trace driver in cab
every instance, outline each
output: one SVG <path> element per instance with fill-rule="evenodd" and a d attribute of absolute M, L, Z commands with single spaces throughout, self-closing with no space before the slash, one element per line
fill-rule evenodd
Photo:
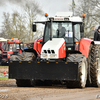
<path fill-rule="evenodd" d="M 61 23 L 58 24 L 57 35 L 59 37 L 64 37 L 65 35 L 66 30 L 64 26 L 63 28 Z"/>

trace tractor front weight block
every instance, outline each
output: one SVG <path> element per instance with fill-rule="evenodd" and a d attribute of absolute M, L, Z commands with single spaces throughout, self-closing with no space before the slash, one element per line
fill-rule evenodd
<path fill-rule="evenodd" d="M 12 79 L 29 79 L 44 80 L 73 80 L 71 81 L 75 80 L 78 80 L 78 63 L 76 62 L 38 62 L 22 61 L 10 61 L 9 64 L 9 78 Z"/>

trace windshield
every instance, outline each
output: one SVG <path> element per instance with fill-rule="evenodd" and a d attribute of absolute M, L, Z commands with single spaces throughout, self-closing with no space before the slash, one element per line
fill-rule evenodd
<path fill-rule="evenodd" d="M 72 23 L 68 22 L 52 22 L 52 38 L 64 38 L 66 41 L 66 43 L 73 43 L 73 36 L 72 27 Z M 51 22 L 47 22 L 46 27 L 44 39 L 44 42 L 48 41 L 50 38 L 50 32 L 51 26 Z"/>
<path fill-rule="evenodd" d="M 9 43 L 7 46 L 7 51 L 17 51 L 19 48 L 20 50 L 19 45 L 21 44 L 13 44 L 15 43 L 11 44 Z"/>
<path fill-rule="evenodd" d="M 5 51 L 6 49 L 6 42 L 1 42 L 1 49 L 2 47 Z"/>

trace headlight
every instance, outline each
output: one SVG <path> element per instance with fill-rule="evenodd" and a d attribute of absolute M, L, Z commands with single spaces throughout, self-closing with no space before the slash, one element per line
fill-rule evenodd
<path fill-rule="evenodd" d="M 51 59 L 52 58 L 56 57 L 56 54 L 50 54 Z"/>
<path fill-rule="evenodd" d="M 47 58 L 47 54 L 42 54 L 42 57 Z"/>

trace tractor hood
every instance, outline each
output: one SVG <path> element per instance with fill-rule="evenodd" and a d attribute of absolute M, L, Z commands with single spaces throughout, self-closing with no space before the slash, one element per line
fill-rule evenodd
<path fill-rule="evenodd" d="M 48 59 L 54 59 L 63 58 L 66 56 L 64 55 L 63 55 L 65 52 L 63 51 L 66 51 L 65 44 L 66 44 L 64 39 L 62 38 L 52 38 L 51 42 L 49 39 L 43 46 L 41 52 L 41 58 Z M 61 55 L 61 53 L 62 54 L 62 58 Z M 60 53 L 60 51 L 61 51 L 61 52 Z"/>

